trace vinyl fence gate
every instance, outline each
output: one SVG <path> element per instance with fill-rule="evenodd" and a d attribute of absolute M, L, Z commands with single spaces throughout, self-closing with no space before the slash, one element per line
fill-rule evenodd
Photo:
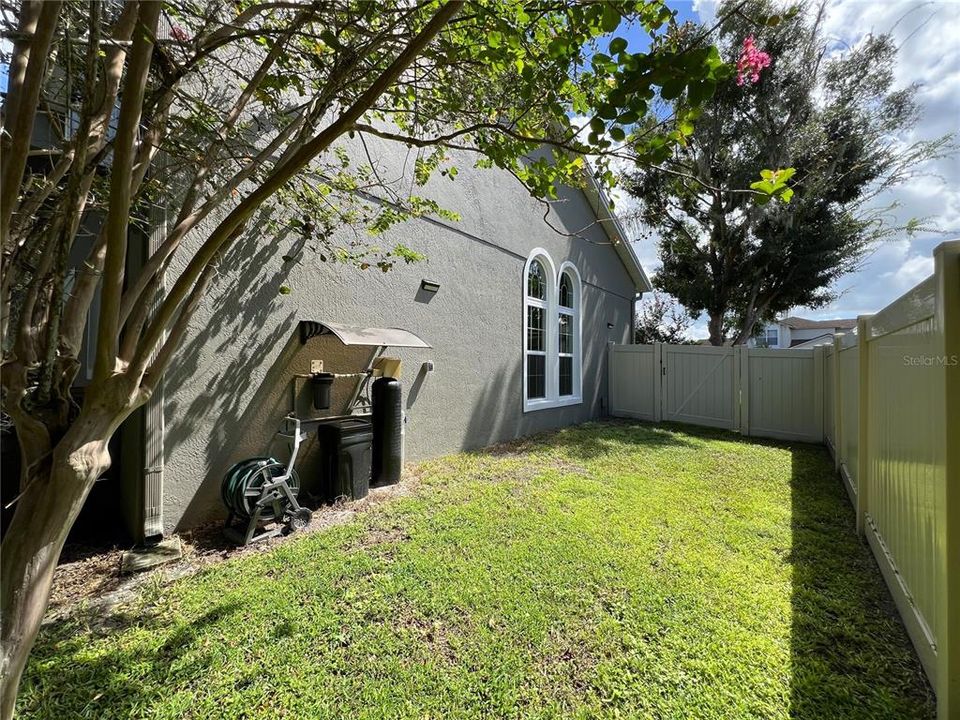
<path fill-rule="evenodd" d="M 662 421 L 674 421 L 738 431 L 745 435 L 821 443 L 824 438 L 824 415 L 823 398 L 824 370 L 824 349 L 775 350 L 654 343 L 650 345 L 610 345 L 609 354 L 610 409 L 613 416 Z"/>

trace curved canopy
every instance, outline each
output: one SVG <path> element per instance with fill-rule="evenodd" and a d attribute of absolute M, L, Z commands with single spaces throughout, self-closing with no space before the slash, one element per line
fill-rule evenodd
<path fill-rule="evenodd" d="M 381 346 L 398 347 L 431 348 L 432 346 L 410 331 L 399 328 L 369 328 L 350 326 L 337 323 L 306 320 L 301 320 L 299 324 L 300 338 L 302 344 L 312 337 L 333 334 L 345 345 Z"/>

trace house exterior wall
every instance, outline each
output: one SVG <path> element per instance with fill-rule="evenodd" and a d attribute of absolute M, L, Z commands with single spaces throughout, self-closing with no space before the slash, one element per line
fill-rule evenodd
<path fill-rule="evenodd" d="M 788 326 L 783 324 L 779 324 L 779 328 L 778 343 L 777 347 L 782 349 L 790 347 L 793 339 L 793 330 Z"/>
<path fill-rule="evenodd" d="M 778 333 L 778 343 L 770 348 L 788 349 L 795 344 L 821 338 L 825 336 L 849 331 L 842 328 L 794 328 L 782 323 L 769 323 L 763 326 L 763 331 L 776 329 Z M 758 347 L 757 338 L 750 338 L 745 345 L 752 348 Z M 825 339 L 824 344 L 830 343 L 829 339 Z"/>
<path fill-rule="evenodd" d="M 263 454 L 298 392 L 298 413 L 314 415 L 294 374 L 309 372 L 311 359 L 323 359 L 325 372 L 354 372 L 366 367 L 372 348 L 346 348 L 329 335 L 311 339 L 301 347 L 296 328 L 301 319 L 374 327 L 403 327 L 425 339 L 433 349 L 388 349 L 386 355 L 402 359 L 406 459 L 413 460 L 476 447 L 598 417 L 608 405 L 605 362 L 607 342 L 629 342 L 636 288 L 582 192 L 568 189 L 549 212 L 551 225 L 580 238 L 558 233 L 543 222 L 544 208 L 505 171 L 472 169 L 472 159 L 461 164 L 456 182 L 443 178 L 431 182 L 422 194 L 439 198 L 443 206 L 461 213 L 460 221 L 411 220 L 390 230 L 381 243 L 401 242 L 427 256 L 425 262 L 398 266 L 389 272 L 324 263 L 308 250 L 297 264 L 282 261 L 296 237 L 263 239 L 261 229 L 253 226 L 226 256 L 165 381 L 163 512 L 165 533 L 224 517 L 219 495 L 220 480 L 230 465 L 246 457 Z M 558 269 L 565 260 L 574 263 L 582 278 L 583 399 L 581 405 L 523 412 L 522 382 L 523 268 L 530 251 L 538 246 L 548 251 Z M 352 380 L 336 380 L 330 414 L 344 412 Z M 310 440 L 297 467 L 307 482 L 315 472 L 315 448 Z M 381 144 L 376 151 L 395 165 L 404 159 L 396 149 Z M 422 278 L 440 283 L 439 292 L 430 296 L 419 289 Z M 293 289 L 289 295 L 277 294 L 281 284 Z M 285 459 L 286 451 L 274 445 L 275 456 Z M 432 373 L 425 370 L 427 360 L 435 363 Z"/>
<path fill-rule="evenodd" d="M 778 343 L 769 347 L 773 348 L 789 348 L 791 340 L 791 328 L 785 325 L 778 323 L 768 323 L 763 326 L 761 333 L 765 333 L 770 330 L 777 330 Z M 748 347 L 753 348 L 758 347 L 757 337 L 750 337 L 745 344 Z"/>

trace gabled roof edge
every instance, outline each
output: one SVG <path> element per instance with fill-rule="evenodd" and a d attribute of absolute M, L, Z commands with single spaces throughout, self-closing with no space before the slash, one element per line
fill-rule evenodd
<path fill-rule="evenodd" d="M 585 193 L 600 224 L 604 230 L 634 283 L 636 290 L 641 293 L 653 291 L 653 287 L 635 252 L 626 236 L 626 232 L 617 217 L 611 212 L 607 195 L 597 181 L 589 165 L 585 164 L 583 173 L 586 180 Z"/>

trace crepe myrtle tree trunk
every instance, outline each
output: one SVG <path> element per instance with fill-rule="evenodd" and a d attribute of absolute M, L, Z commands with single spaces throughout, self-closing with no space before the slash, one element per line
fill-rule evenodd
<path fill-rule="evenodd" d="M 59 357 L 44 403 L 38 405 L 28 389 L 35 381 L 36 341 L 50 323 L 38 318 L 33 299 L 14 327 L 4 329 L 14 336 L 14 358 L 3 363 L 4 404 L 17 429 L 23 469 L 15 511 L 0 548 L 0 687 L 0 720 L 8 720 L 14 716 L 19 682 L 48 604 L 55 567 L 67 536 L 94 482 L 110 467 L 108 442 L 122 422 L 148 399 L 183 338 L 191 318 L 213 274 L 214 263 L 238 236 L 251 215 L 289 180 L 346 133 L 408 67 L 462 7 L 458 1 L 441 5 L 419 32 L 358 98 L 317 135 L 306 134 L 292 152 L 217 226 L 195 254 L 153 318 L 142 327 L 128 328 L 121 348 L 121 305 L 131 189 L 140 180 L 133 169 L 139 161 L 133 147 L 144 101 L 147 72 L 160 3 L 141 1 L 138 21 L 146 29 L 133 44 L 114 146 L 108 215 L 102 240 L 88 259 L 95 271 L 97 257 L 104 258 L 96 368 L 79 414 L 72 418 L 70 388 L 78 366 L 75 357 Z M 58 332 L 70 338 L 86 321 L 83 311 L 69 315 Z M 29 291 L 31 298 L 43 299 L 42 285 L 36 280 Z M 59 237 L 51 235 L 40 243 L 51 248 Z M 5 247 L 10 236 L 4 227 Z"/>
<path fill-rule="evenodd" d="M 66 538 L 94 482 L 110 465 L 108 441 L 125 418 L 149 397 L 126 378 L 117 375 L 99 386 L 89 388 L 89 400 L 52 450 L 47 450 L 41 437 L 20 438 L 23 458 L 22 489 L 17 501 L 17 509 L 7 529 L 0 552 L 0 716 L 5 719 L 13 716 L 19 681 L 48 603 L 54 570 Z"/>

